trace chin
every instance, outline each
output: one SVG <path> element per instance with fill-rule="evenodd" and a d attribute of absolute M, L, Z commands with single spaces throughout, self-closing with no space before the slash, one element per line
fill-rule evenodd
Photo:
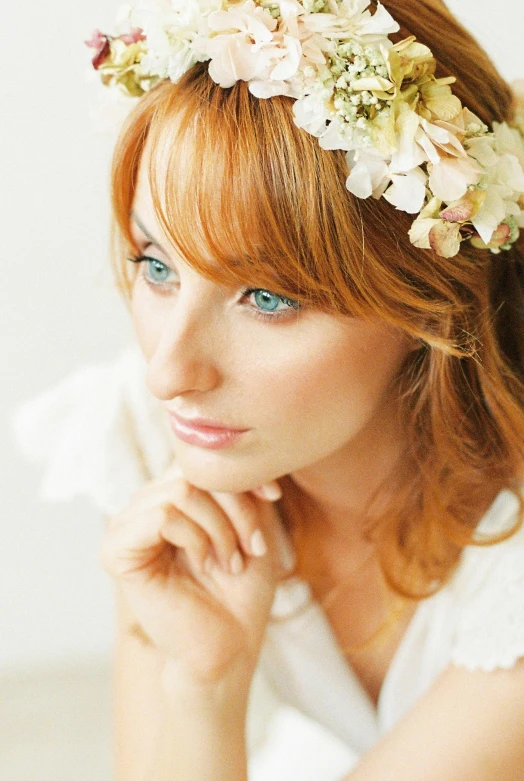
<path fill-rule="evenodd" d="M 277 479 L 282 475 L 275 474 L 267 468 L 251 468 L 235 463 L 235 459 L 219 458 L 211 456 L 196 459 L 189 457 L 189 453 L 177 452 L 175 458 L 182 472 L 185 479 L 196 487 L 208 492 L 241 493 L 253 490 L 262 484 Z"/>
<path fill-rule="evenodd" d="M 187 481 L 203 491 L 240 494 L 248 491 L 252 491 L 265 483 L 280 479 L 288 470 L 276 473 L 274 460 L 271 464 L 265 463 L 263 459 L 255 459 L 246 455 L 229 454 L 224 451 L 207 451 L 203 450 L 191 451 L 184 447 L 175 449 L 175 459 Z"/>

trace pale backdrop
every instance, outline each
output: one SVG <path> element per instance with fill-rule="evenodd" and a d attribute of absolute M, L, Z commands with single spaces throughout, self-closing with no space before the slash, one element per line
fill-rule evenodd
<path fill-rule="evenodd" d="M 103 527 L 101 517 L 87 501 L 79 500 L 65 504 L 43 505 L 34 498 L 42 468 L 27 464 L 13 446 L 8 423 L 13 407 L 83 365 L 110 359 L 133 335 L 125 310 L 114 291 L 108 269 L 107 236 L 107 179 L 109 152 L 108 140 L 95 136 L 87 118 L 88 90 L 84 81 L 89 53 L 82 43 L 94 27 L 109 28 L 119 3 L 109 0 L 74 2 L 25 0 L 21 5 L 12 1 L 3 9 L 0 135 L 2 162 L 0 182 L 2 271 L 0 290 L 2 397 L 0 407 L 0 444 L 2 500 L 0 562 L 0 672 L 23 667 L 107 657 L 112 641 L 112 594 L 108 578 L 98 565 L 97 552 Z M 450 4 L 483 42 L 507 78 L 524 77 L 524 5 L 521 0 L 455 0 Z"/>

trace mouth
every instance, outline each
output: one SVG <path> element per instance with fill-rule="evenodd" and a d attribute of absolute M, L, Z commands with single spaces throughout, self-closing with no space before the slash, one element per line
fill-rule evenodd
<path fill-rule="evenodd" d="M 239 438 L 250 429 L 241 429 L 230 427 L 219 422 L 201 418 L 184 418 L 173 412 L 169 412 L 169 416 L 172 429 L 175 435 L 182 441 L 188 444 L 209 449 L 218 449 L 226 447 L 239 439 Z"/>

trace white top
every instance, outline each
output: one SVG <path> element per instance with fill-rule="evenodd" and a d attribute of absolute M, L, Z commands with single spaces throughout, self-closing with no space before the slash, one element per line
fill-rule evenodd
<path fill-rule="evenodd" d="M 269 626 L 251 693 L 248 723 L 250 781 L 339 781 L 374 743 L 397 722 L 450 663 L 488 671 L 501 667 L 510 668 L 524 653 L 524 527 L 507 540 L 489 547 L 468 546 L 452 579 L 435 595 L 420 603 L 398 647 L 384 681 L 376 709 L 343 656 L 323 610 L 312 597 L 308 584 L 295 578 L 277 588 Z M 84 367 L 18 407 L 12 424 L 17 446 L 30 461 L 44 461 L 45 469 L 38 496 L 43 501 L 67 501 L 78 495 L 88 496 L 99 510 L 108 516 L 121 510 L 142 482 L 161 475 L 173 461 L 172 434 L 163 405 L 149 392 L 145 384 L 145 361 L 134 343 L 122 351 L 113 362 Z M 478 526 L 478 534 L 498 532 L 514 522 L 518 508 L 517 498 L 507 490 L 500 493 Z"/>

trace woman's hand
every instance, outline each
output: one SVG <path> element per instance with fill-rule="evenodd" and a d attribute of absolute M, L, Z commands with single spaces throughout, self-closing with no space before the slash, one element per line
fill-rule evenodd
<path fill-rule="evenodd" d="M 277 583 L 290 563 L 285 533 L 273 502 L 281 496 L 278 483 L 271 483 L 252 492 L 240 494 L 208 493 L 189 484 L 174 465 L 163 476 L 140 487 L 124 510 L 110 519 L 100 552 L 103 568 L 115 579 L 142 629 L 150 639 L 165 655 L 180 682 L 191 685 L 216 684 L 229 677 L 246 676 L 248 685 L 257 661 Z"/>

